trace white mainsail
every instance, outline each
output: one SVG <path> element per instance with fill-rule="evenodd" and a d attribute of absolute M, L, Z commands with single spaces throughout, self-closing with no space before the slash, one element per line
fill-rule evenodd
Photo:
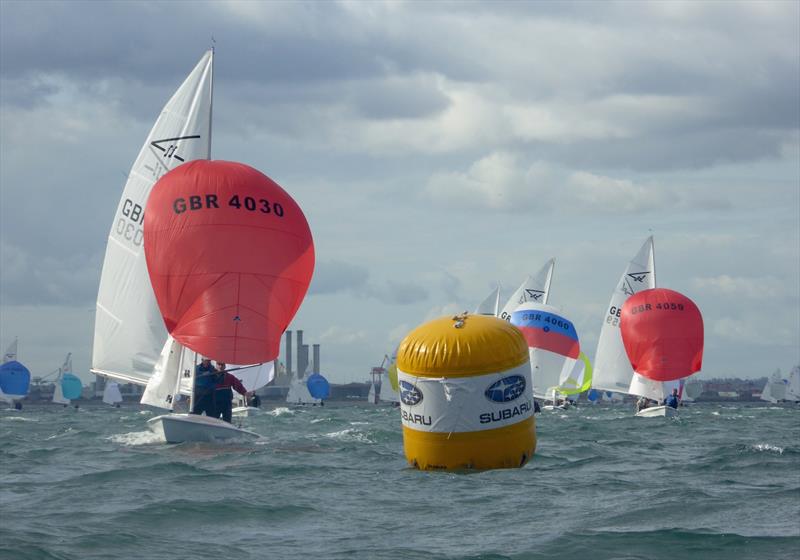
<path fill-rule="evenodd" d="M 16 337 L 13 342 L 10 344 L 3 357 L 2 363 L 6 363 L 17 359 L 18 347 L 18 340 Z"/>
<path fill-rule="evenodd" d="M 640 395 L 646 393 L 658 394 L 659 392 L 641 380 L 637 373 L 635 381 L 634 373 L 624 347 L 619 326 L 622 307 L 627 298 L 642 290 L 655 288 L 656 283 L 653 239 L 651 235 L 645 242 L 639 251 L 626 268 L 611 298 L 606 316 L 601 330 L 594 362 L 592 385 L 595 389 Z M 633 391 L 631 386 L 634 381 Z"/>
<path fill-rule="evenodd" d="M 788 384 L 786 390 L 786 399 L 792 401 L 800 401 L 800 365 L 796 365 L 791 371 L 788 380 Z"/>
<path fill-rule="evenodd" d="M 164 107 L 133 165 L 121 197 L 110 232 L 98 292 L 92 362 L 92 373 L 138 384 L 147 384 L 167 339 L 167 333 L 148 276 L 143 247 L 143 215 L 148 196 L 155 182 L 166 172 L 186 161 L 210 158 L 213 79 L 213 51 L 208 51 Z"/>
<path fill-rule="evenodd" d="M 297 373 L 292 378 L 286 400 L 287 404 L 315 404 L 320 402 L 320 399 L 316 399 L 312 397 L 308 389 L 307 384 L 308 377 L 311 373 L 311 364 L 309 364 L 303 376 L 301 378 Z"/>
<path fill-rule="evenodd" d="M 512 295 L 497 316 L 502 319 L 509 321 L 514 310 L 520 305 L 527 302 L 546 304 L 548 300 L 550 287 L 554 265 L 554 259 L 550 258 L 535 276 L 528 276 L 519 287 Z"/>
<path fill-rule="evenodd" d="M 781 374 L 781 370 L 777 369 L 767 381 L 763 390 L 762 389 L 760 399 L 775 404 L 782 400 L 786 397 L 786 384 L 784 384 Z"/>
<path fill-rule="evenodd" d="M 476 314 L 494 316 L 498 316 L 499 310 L 500 286 L 499 284 L 477 307 L 474 313 Z"/>
<path fill-rule="evenodd" d="M 72 373 L 72 368 L 71 353 L 68 353 L 64 363 L 58 371 L 58 375 L 54 383 L 54 390 L 52 402 L 58 404 L 68 405 L 72 402 L 64 396 L 62 385 L 63 377 L 65 373 Z"/>

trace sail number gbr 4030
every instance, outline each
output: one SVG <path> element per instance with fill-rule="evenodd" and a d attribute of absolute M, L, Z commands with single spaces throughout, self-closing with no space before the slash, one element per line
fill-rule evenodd
<path fill-rule="evenodd" d="M 230 207 L 239 210 L 268 214 L 272 214 L 280 218 L 284 218 L 284 210 L 282 204 L 275 202 L 272 203 L 265 199 L 246 196 L 241 198 L 238 194 L 234 194 L 226 203 L 219 200 L 217 194 L 207 194 L 203 195 L 195 195 L 184 198 L 180 197 L 174 200 L 172 206 L 173 210 L 177 215 L 189 211 L 194 211 L 206 209 L 220 209 L 220 204 L 224 204 Z"/>

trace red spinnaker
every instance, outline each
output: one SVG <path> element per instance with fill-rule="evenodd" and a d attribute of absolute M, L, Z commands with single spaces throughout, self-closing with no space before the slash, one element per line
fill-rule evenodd
<path fill-rule="evenodd" d="M 704 339 L 703 317 L 692 300 L 673 290 L 657 288 L 639 292 L 627 299 L 622 308 L 620 328 L 625 349 L 634 371 L 650 379 L 658 381 L 670 381 L 689 376 L 701 369 Z"/>
<path fill-rule="evenodd" d="M 310 228 L 300 207 L 277 183 L 255 169 L 238 162 L 196 160 L 184 164 L 167 173 L 155 184 L 147 201 L 144 218 L 144 247 L 149 276 L 167 330 L 180 343 L 203 355 L 229 363 L 246 364 L 269 361 L 278 357 L 281 336 L 293 318 L 306 294 L 313 272 L 315 257 Z"/>

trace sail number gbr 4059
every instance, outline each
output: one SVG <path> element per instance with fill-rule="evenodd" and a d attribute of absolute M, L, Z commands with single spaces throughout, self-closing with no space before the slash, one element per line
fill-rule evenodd
<path fill-rule="evenodd" d="M 272 203 L 265 199 L 246 196 L 241 198 L 238 194 L 234 194 L 227 202 L 221 201 L 216 194 L 206 194 L 204 195 L 195 195 L 184 198 L 182 197 L 176 198 L 173 202 L 172 207 L 175 214 L 179 214 L 189 211 L 194 211 L 206 209 L 219 209 L 221 204 L 239 210 L 268 214 L 272 214 L 280 218 L 284 218 L 284 210 L 282 204 L 275 202 Z"/>

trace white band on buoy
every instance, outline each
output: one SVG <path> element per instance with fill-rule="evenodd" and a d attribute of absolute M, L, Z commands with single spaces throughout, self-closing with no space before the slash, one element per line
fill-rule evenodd
<path fill-rule="evenodd" d="M 496 429 L 518 423 L 534 415 L 530 365 L 527 361 L 518 366 L 502 372 L 462 377 L 437 378 L 413 376 L 398 369 L 402 424 L 407 428 L 418 431 L 445 433 L 473 432 Z"/>

